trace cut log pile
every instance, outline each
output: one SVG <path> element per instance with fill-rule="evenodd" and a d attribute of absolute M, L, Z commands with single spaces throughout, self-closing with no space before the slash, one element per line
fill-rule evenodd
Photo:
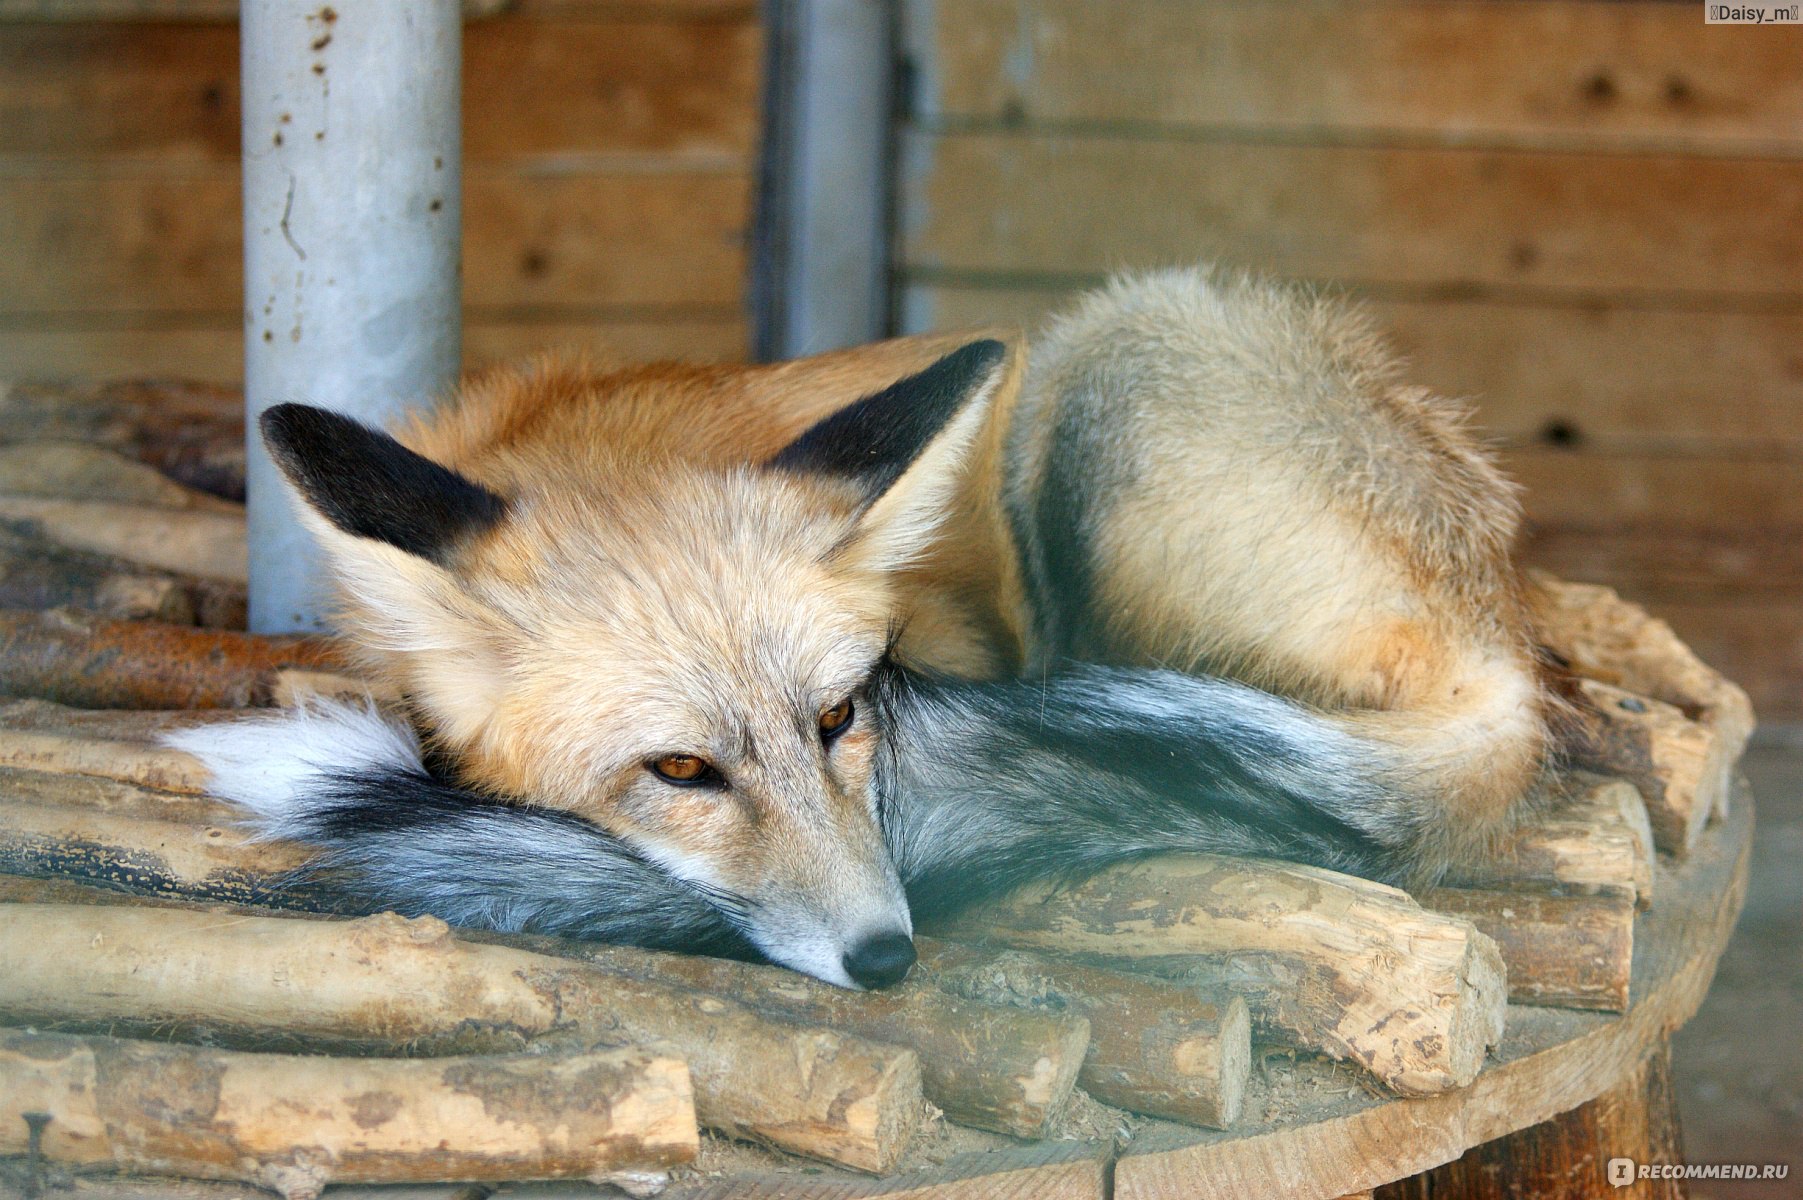
<path fill-rule="evenodd" d="M 1470 1084 L 1502 1037 L 1509 1002 L 1621 1012 L 1629 1006 L 1635 915 L 1655 903 L 1658 855 L 1683 856 L 1727 805 L 1733 769 L 1753 725 L 1745 694 L 1695 659 L 1665 625 L 1605 589 L 1538 578 L 1535 597 L 1546 647 L 1574 673 L 1575 762 L 1497 854 L 1418 894 L 1298 865 L 1185 855 L 1132 863 L 1063 887 L 1032 887 L 927 930 L 914 975 L 886 993 L 852 994 L 775 967 L 340 912 L 330 885 L 305 876 L 306 849 L 246 837 L 191 758 L 156 745 L 162 731 L 317 691 L 356 692 L 362 685 L 328 642 L 243 634 L 237 428 L 203 396 L 187 443 L 127 391 L 87 412 L 59 412 L 53 392 L 12 390 L 0 415 L 0 889 L 0 1154 L 38 1153 L 58 1162 L 246 1182 L 309 1198 L 328 1183 L 584 1177 L 648 1191 L 698 1154 L 698 1129 L 859 1172 L 889 1173 L 939 1120 L 1022 1139 L 1058 1137 L 1073 1110 L 1094 1103 L 1192 1125 L 1227 1129 L 1239 1121 L 1258 1046 L 1343 1059 L 1390 1095 L 1433 1095 Z M 123 512 L 160 533 L 119 537 Z"/>

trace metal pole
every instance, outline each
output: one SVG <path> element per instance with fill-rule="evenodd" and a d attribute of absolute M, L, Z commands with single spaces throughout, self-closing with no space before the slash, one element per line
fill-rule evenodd
<path fill-rule="evenodd" d="M 765 139 L 755 300 L 759 357 L 786 358 L 857 344 L 885 336 L 888 326 L 891 118 L 894 105 L 894 17 L 892 0 L 766 0 L 764 11 L 768 36 Z"/>
<path fill-rule="evenodd" d="M 460 364 L 461 25 L 459 0 L 243 0 L 241 7 L 245 253 L 246 381 L 251 628 L 263 632 L 322 628 L 322 560 L 290 509 L 280 478 L 256 436 L 255 418 L 264 408 L 285 401 L 311 402 L 381 424 L 407 406 L 426 403 L 453 384 Z"/>

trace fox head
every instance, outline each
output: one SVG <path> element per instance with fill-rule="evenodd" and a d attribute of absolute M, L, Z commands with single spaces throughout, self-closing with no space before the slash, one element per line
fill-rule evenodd
<path fill-rule="evenodd" d="M 820 420 L 781 450 L 753 463 L 538 438 L 491 447 L 462 467 L 432 460 L 389 436 L 322 409 L 280 404 L 263 414 L 261 432 L 331 563 L 344 602 L 340 628 L 402 688 L 421 725 L 464 783 L 589 820 L 704 896 L 769 959 L 842 986 L 882 987 L 902 978 L 914 960 L 908 903 L 884 842 L 871 772 L 883 732 L 866 692 L 898 622 L 891 578 L 929 547 L 1003 373 L 1003 346 L 981 340 Z M 532 871 L 531 846 L 521 846 L 520 871 Z"/>

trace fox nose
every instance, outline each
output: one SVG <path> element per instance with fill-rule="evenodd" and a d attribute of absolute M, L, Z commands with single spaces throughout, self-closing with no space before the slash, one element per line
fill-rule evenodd
<path fill-rule="evenodd" d="M 867 938 L 859 943 L 843 956 L 842 962 L 847 975 L 860 986 L 867 989 L 879 989 L 901 982 L 918 958 L 911 937 L 900 933 L 883 933 Z"/>

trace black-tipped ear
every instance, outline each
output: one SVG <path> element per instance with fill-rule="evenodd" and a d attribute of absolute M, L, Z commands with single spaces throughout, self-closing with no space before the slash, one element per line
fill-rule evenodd
<path fill-rule="evenodd" d="M 378 540 L 442 565 L 454 544 L 497 523 L 506 512 L 506 501 L 492 491 L 406 448 L 392 437 L 335 412 L 287 402 L 265 410 L 260 419 L 261 434 L 275 462 L 311 507 L 338 529 L 357 536 Z"/>
<path fill-rule="evenodd" d="M 955 416 L 993 378 L 1006 354 L 1001 342 L 987 339 L 973 342 L 941 358 L 931 366 L 822 419 L 769 461 L 769 467 L 794 471 L 835 475 L 855 481 L 872 500 L 886 492 Z"/>

